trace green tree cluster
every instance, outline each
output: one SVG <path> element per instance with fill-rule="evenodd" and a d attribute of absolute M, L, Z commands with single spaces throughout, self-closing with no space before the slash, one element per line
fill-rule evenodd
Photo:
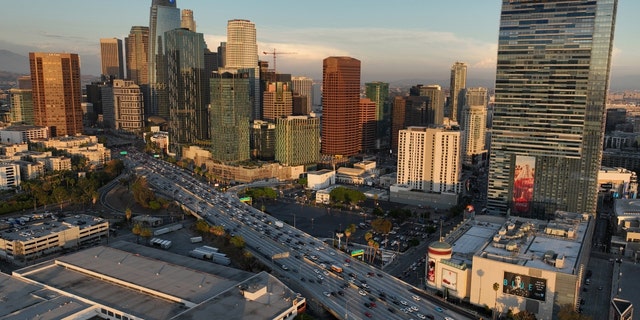
<path fill-rule="evenodd" d="M 350 189 L 343 187 L 335 187 L 330 193 L 330 198 L 333 203 L 342 204 L 350 204 L 354 205 L 359 203 L 365 200 L 366 196 L 361 192 L 356 190 Z"/>
<path fill-rule="evenodd" d="M 247 196 L 249 196 L 256 200 L 260 200 L 267 199 L 273 200 L 277 198 L 277 194 L 275 190 L 273 188 L 269 187 L 260 187 L 258 188 L 250 188 L 246 189 L 245 194 Z"/>

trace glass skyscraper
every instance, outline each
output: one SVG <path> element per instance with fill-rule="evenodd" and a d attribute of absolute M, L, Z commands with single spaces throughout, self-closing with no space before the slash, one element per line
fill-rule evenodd
<path fill-rule="evenodd" d="M 229 69 L 224 71 L 214 72 L 210 81 L 211 102 L 210 117 L 212 149 L 212 159 L 225 163 L 248 160 L 250 156 L 250 119 L 252 112 L 252 105 L 250 96 L 253 69 Z"/>
<path fill-rule="evenodd" d="M 171 152 L 180 152 L 178 146 L 185 145 L 208 143 L 208 129 L 207 108 L 206 93 L 209 89 L 208 78 L 205 73 L 204 54 L 206 46 L 203 34 L 184 29 L 175 29 L 165 33 L 169 111 L 169 122 L 170 148 Z"/>
<path fill-rule="evenodd" d="M 168 118 L 169 112 L 166 72 L 166 59 L 164 51 L 164 33 L 173 29 L 180 28 L 181 24 L 181 15 L 180 11 L 176 6 L 176 0 L 153 0 L 150 10 L 148 66 L 150 91 L 149 103 L 146 103 L 148 110 L 144 110 L 146 115 L 158 115 L 164 118 Z"/>
<path fill-rule="evenodd" d="M 511 214 L 541 218 L 549 216 L 556 210 L 595 214 L 597 202 L 597 175 L 601 163 L 605 118 L 605 98 L 608 86 L 617 0 L 578 1 L 562 0 L 537 1 L 527 0 L 503 0 L 499 36 L 492 140 L 491 145 L 487 207 L 490 212 L 504 214 L 510 209 Z"/>

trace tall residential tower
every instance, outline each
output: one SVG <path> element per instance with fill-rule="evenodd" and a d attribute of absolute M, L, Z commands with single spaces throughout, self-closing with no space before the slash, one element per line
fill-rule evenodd
<path fill-rule="evenodd" d="M 505 214 L 509 208 L 512 214 L 543 218 L 558 210 L 596 214 L 598 173 L 601 163 L 605 118 L 605 98 L 608 87 L 617 0 L 580 1 L 558 0 L 539 1 L 523 0 L 503 0 L 499 36 L 491 151 L 490 156 L 488 196 L 488 208 L 490 212 Z"/>

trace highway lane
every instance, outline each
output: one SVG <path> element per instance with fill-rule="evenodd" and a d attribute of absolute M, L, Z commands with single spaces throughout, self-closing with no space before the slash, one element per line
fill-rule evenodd
<path fill-rule="evenodd" d="M 228 232 L 241 235 L 250 250 L 283 278 L 287 281 L 294 281 L 308 290 L 314 298 L 339 318 L 364 319 L 369 315 L 374 318 L 393 319 L 421 319 L 430 315 L 437 319 L 442 319 L 447 316 L 459 319 L 467 318 L 453 312 L 424 299 L 414 299 L 410 290 L 416 288 L 411 285 L 369 265 L 352 258 L 302 231 L 283 223 L 281 227 L 276 226 L 277 219 L 239 201 L 235 194 L 225 194 L 212 190 L 210 186 L 199 181 L 183 170 L 173 165 L 153 159 L 145 155 L 129 152 L 128 165 L 135 169 L 136 173 L 146 177 L 150 185 L 163 193 L 172 195 L 174 199 L 213 225 L 223 225 Z M 340 275 L 329 270 L 332 264 L 342 267 L 343 271 Z M 289 256 L 281 259 L 271 259 L 274 255 L 289 252 Z M 319 274 L 323 278 L 321 283 L 317 282 Z M 349 283 L 348 287 L 341 288 L 345 283 Z M 375 302 L 375 307 L 371 307 L 371 302 Z M 287 270 L 282 269 L 282 265 L 286 266 Z M 343 295 L 338 294 L 341 290 Z"/>

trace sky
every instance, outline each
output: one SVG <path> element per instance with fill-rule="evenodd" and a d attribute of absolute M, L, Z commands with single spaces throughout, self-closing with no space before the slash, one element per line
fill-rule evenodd
<path fill-rule="evenodd" d="M 176 0 L 178 8 L 193 10 L 198 32 L 203 33 L 210 50 L 215 51 L 220 42 L 226 40 L 226 21 L 233 19 L 247 19 L 256 24 L 259 58 L 272 64 L 273 55 L 261 53 L 275 50 L 283 53 L 277 57 L 278 72 L 321 79 L 323 59 L 329 56 L 351 56 L 362 61 L 362 80 L 393 82 L 404 80 L 425 79 L 448 86 L 450 67 L 456 60 L 468 63 L 468 86 L 479 85 L 492 86 L 495 73 L 496 54 L 501 0 L 399 0 L 395 1 L 379 0 L 356 1 L 338 0 L 279 0 L 275 1 L 251 0 L 218 1 L 210 0 Z M 81 60 L 81 74 L 86 75 L 100 75 L 99 39 L 116 37 L 124 40 L 133 25 L 148 26 L 151 0 L 64 0 L 60 1 L 40 0 L 3 1 L 0 22 L 0 48 L 26 56 L 32 51 L 79 53 Z M 612 66 L 611 89 L 640 89 L 640 43 L 637 39 L 640 23 L 637 14 L 640 10 L 640 0 L 619 0 Z"/>

